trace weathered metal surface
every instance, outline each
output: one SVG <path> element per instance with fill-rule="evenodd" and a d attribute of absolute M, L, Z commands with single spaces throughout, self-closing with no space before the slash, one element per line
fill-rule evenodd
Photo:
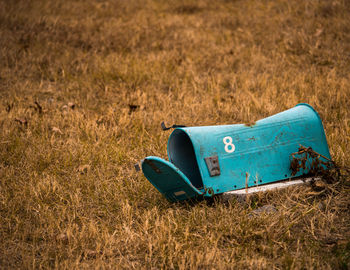
<path fill-rule="evenodd" d="M 218 159 L 218 156 L 212 156 L 210 157 L 206 157 L 205 160 L 206 164 L 208 168 L 209 173 L 211 177 L 220 175 L 220 167 Z"/>
<path fill-rule="evenodd" d="M 309 183 L 312 181 L 317 181 L 321 179 L 319 178 L 314 178 L 310 177 L 308 178 L 297 179 L 293 180 L 274 183 L 273 183 L 261 186 L 252 187 L 244 189 L 236 190 L 225 192 L 221 194 L 223 201 L 226 201 L 234 198 L 239 200 L 244 199 L 245 199 L 247 195 L 250 195 L 255 194 L 260 192 L 264 192 L 282 189 L 293 186 L 301 185 Z"/>
<path fill-rule="evenodd" d="M 239 124 L 218 126 L 188 127 L 175 128 L 169 138 L 167 150 L 170 162 L 162 164 L 161 170 L 170 164 L 178 170 L 169 170 L 173 173 L 181 172 L 186 178 L 183 182 L 189 182 L 197 191 L 192 194 L 203 194 L 210 197 L 217 194 L 275 182 L 305 175 L 310 171 L 310 167 L 306 166 L 293 175 L 290 165 L 292 159 L 291 154 L 297 152 L 300 146 L 310 147 L 326 159 L 331 159 L 321 119 L 315 110 L 309 104 L 300 104 L 291 109 L 258 121 L 250 126 Z M 161 190 L 156 186 L 158 182 L 167 182 L 172 181 L 168 175 L 159 174 L 160 178 L 155 181 L 150 178 L 154 176 L 146 175 L 143 164 L 147 164 L 146 160 L 153 161 L 147 157 L 142 164 L 142 168 L 148 180 L 155 185 L 161 193 L 167 194 L 168 190 Z M 219 175 L 210 160 L 208 167 L 208 157 L 217 156 L 220 173 Z M 186 195 L 181 197 L 175 197 L 175 200 L 187 199 Z M 157 172 L 150 162 L 148 167 Z"/>
<path fill-rule="evenodd" d="M 176 167 L 171 163 L 158 157 L 153 157 L 151 156 L 144 159 L 142 163 L 142 169 L 144 174 L 147 178 L 169 201 L 173 202 L 187 199 L 195 197 L 203 194 L 203 192 L 200 192 L 197 188 L 193 186 L 190 180 Z"/>
<path fill-rule="evenodd" d="M 159 174 L 161 173 L 161 171 L 154 163 L 151 159 L 145 159 L 144 162 L 150 166 L 153 170 L 154 171 Z"/>

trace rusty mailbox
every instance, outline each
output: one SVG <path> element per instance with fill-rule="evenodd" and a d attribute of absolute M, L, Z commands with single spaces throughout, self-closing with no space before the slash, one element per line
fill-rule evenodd
<path fill-rule="evenodd" d="M 210 197 L 216 194 L 275 182 L 305 175 L 309 172 L 309 168 L 304 168 L 294 175 L 290 169 L 291 154 L 298 151 L 299 146 L 311 147 L 315 151 L 330 160 L 330 155 L 322 122 L 317 112 L 309 104 L 299 104 L 293 108 L 258 121 L 253 125 L 249 126 L 242 124 L 211 126 L 185 127 L 175 127 L 168 140 L 167 150 L 169 161 L 153 156 L 146 157 L 141 163 L 143 173 L 153 186 L 170 201 L 179 201 L 200 196 Z"/>

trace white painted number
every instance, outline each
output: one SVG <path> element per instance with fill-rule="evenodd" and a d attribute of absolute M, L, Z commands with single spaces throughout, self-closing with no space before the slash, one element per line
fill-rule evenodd
<path fill-rule="evenodd" d="M 231 153 L 235 151 L 235 146 L 232 142 L 232 138 L 229 136 L 223 138 L 223 142 L 225 145 L 225 150 L 227 153 Z"/>

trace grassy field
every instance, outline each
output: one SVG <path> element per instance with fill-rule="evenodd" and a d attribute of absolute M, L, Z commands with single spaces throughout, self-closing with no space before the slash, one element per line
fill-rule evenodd
<path fill-rule="evenodd" d="M 205 0 L 194 1 L 54 0 L 12 1 L 0 0 L 0 268 L 36 268 L 195 269 L 350 269 L 350 179 L 345 177 L 335 184 L 320 183 L 317 190 L 310 187 L 294 188 L 261 195 L 250 203 L 204 201 L 194 204 L 171 204 L 162 197 L 141 173 L 135 172 L 133 164 L 150 154 L 166 158 L 166 145 L 169 132 L 162 132 L 159 124 L 209 125 L 249 123 L 292 107 L 301 102 L 312 104 L 322 117 L 332 157 L 339 166 L 350 166 L 350 2 L 346 0 L 209 1 Z M 277 211 L 252 217 L 251 212 L 256 208 L 266 204 L 274 206 Z"/>

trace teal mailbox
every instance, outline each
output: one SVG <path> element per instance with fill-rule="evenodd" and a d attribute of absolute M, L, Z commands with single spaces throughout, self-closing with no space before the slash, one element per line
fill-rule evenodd
<path fill-rule="evenodd" d="M 174 129 L 169 138 L 167 148 L 169 161 L 157 157 L 149 156 L 142 160 L 142 170 L 147 179 L 170 201 L 179 201 L 200 196 L 210 197 L 216 194 L 270 183 L 304 175 L 309 172 L 309 168 L 304 168 L 294 175 L 290 169 L 291 154 L 297 152 L 300 146 L 310 147 L 316 152 L 331 160 L 322 122 L 317 112 L 309 104 L 299 104 L 293 108 L 261 120 L 250 126 L 239 124 L 215 126 L 189 127 L 178 127 Z"/>

